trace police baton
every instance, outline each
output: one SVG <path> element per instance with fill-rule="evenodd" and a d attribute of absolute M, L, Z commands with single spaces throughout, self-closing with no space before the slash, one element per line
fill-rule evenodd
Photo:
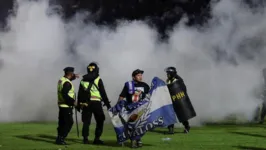
<path fill-rule="evenodd" d="M 75 106 L 75 118 L 76 122 L 75 120 L 76 124 L 77 131 L 77 135 L 79 138 L 79 130 L 78 125 L 77 112 L 77 108 Z M 75 101 L 77 101 L 76 96 L 76 92 L 75 95 Z"/>

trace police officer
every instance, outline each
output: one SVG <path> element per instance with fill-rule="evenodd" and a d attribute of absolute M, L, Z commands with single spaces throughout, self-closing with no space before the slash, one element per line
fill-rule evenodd
<path fill-rule="evenodd" d="M 102 100 L 109 110 L 111 107 L 110 103 L 107 96 L 103 82 L 99 75 L 99 68 L 97 64 L 93 62 L 92 61 L 87 68 L 87 74 L 83 76 L 83 78 L 80 83 L 78 94 L 78 102 L 79 106 L 82 110 L 82 118 L 83 126 L 82 130 L 83 142 L 84 144 L 88 144 L 89 142 L 88 138 L 89 134 L 89 127 L 91 123 L 91 118 L 93 113 L 96 121 L 95 137 L 93 143 L 94 144 L 104 144 L 104 143 L 100 138 L 102 134 L 104 125 L 105 117 L 105 116 L 102 105 Z"/>
<path fill-rule="evenodd" d="M 58 98 L 59 116 L 58 129 L 57 127 L 58 136 L 56 140 L 56 144 L 64 145 L 66 144 L 64 140 L 67 136 L 71 129 L 73 125 L 73 110 L 72 112 L 73 106 L 77 106 L 77 102 L 75 100 L 75 94 L 74 87 L 71 81 L 72 81 L 79 77 L 77 74 L 74 74 L 74 68 L 72 67 L 66 67 L 64 70 L 65 74 L 58 82 L 57 88 L 59 89 L 57 90 Z"/>
<path fill-rule="evenodd" d="M 126 99 L 128 105 L 129 104 L 136 102 L 137 102 L 140 100 L 145 98 L 146 94 L 149 92 L 150 88 L 148 84 L 144 82 L 142 82 L 142 76 L 144 72 L 145 71 L 139 70 L 141 69 L 137 69 L 132 72 L 132 79 L 134 80 L 125 83 L 122 91 L 120 95 L 119 100 L 123 100 Z M 132 148 L 134 148 L 141 147 L 142 145 L 141 139 L 133 139 L 131 140 Z"/>
<path fill-rule="evenodd" d="M 260 115 L 259 119 L 260 117 L 259 123 L 262 124 L 264 123 L 264 119 L 266 115 L 266 69 L 265 67 L 262 71 L 264 83 L 263 85 L 261 97 L 263 101 L 263 104 L 262 102 L 261 107 L 259 111 Z"/>
<path fill-rule="evenodd" d="M 177 117 L 182 124 L 184 125 L 185 129 L 184 128 L 184 133 L 188 133 L 190 129 L 190 126 L 188 120 L 196 116 L 196 114 L 188 96 L 186 86 L 184 83 L 183 79 L 178 75 L 175 67 L 169 67 L 165 69 L 165 71 L 167 74 L 167 82 L 168 86 L 173 102 L 174 109 L 176 113 Z M 184 97 L 181 98 L 183 99 L 177 100 L 173 99 L 173 95 L 180 92 L 184 92 Z M 170 134 L 174 134 L 174 124 L 168 126 L 168 133 Z"/>

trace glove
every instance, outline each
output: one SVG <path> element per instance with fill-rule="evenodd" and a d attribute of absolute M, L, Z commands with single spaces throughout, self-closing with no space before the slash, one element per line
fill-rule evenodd
<path fill-rule="evenodd" d="M 108 110 L 112 107 L 111 106 L 110 103 L 106 105 Z"/>
<path fill-rule="evenodd" d="M 79 113 L 81 108 L 80 107 L 80 106 L 76 106 L 75 108 Z"/>
<path fill-rule="evenodd" d="M 104 102 L 103 106 L 106 106 L 108 110 L 111 108 L 111 104 L 110 106 L 111 101 L 107 102 L 109 103 Z"/>

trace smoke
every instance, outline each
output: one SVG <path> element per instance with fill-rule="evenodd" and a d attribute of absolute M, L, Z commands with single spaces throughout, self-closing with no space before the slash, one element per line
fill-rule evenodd
<path fill-rule="evenodd" d="M 92 24 L 85 25 L 80 21 L 84 16 L 79 13 L 70 23 L 66 24 L 56 15 L 49 13 L 47 1 L 18 1 L 17 15 L 9 17 L 9 25 L 10 31 L 0 33 L 1 50 L 0 55 L 2 62 L 0 77 L 1 82 L 0 89 L 0 121 L 16 121 L 57 120 L 57 81 L 63 74 L 63 68 L 67 66 L 74 66 L 77 73 L 84 74 L 87 66 L 91 61 L 98 61 L 100 68 L 100 73 L 110 99 L 114 105 L 122 89 L 124 82 L 131 79 L 132 70 L 139 68 L 145 70 L 144 79 L 149 85 L 155 75 L 165 80 L 164 68 L 168 66 L 175 66 L 187 85 L 188 93 L 198 115 L 190 121 L 195 125 L 207 120 L 222 120 L 230 114 L 238 114 L 245 119 L 250 120 L 256 107 L 261 101 L 254 96 L 254 89 L 260 85 L 261 79 L 261 70 L 265 62 L 265 30 L 266 26 L 264 8 L 250 9 L 246 4 L 236 1 L 222 0 L 212 5 L 212 19 L 201 29 L 185 27 L 184 20 L 180 22 L 170 34 L 170 38 L 168 42 L 163 43 L 158 40 L 157 32 L 141 21 L 122 21 L 115 31 L 105 27 L 99 27 Z M 77 91 L 79 79 L 74 82 Z"/>

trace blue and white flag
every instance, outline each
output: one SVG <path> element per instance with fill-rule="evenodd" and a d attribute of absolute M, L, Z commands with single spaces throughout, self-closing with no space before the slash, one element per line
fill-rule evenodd
<path fill-rule="evenodd" d="M 117 142 L 121 143 L 129 139 L 134 140 L 141 138 L 146 132 L 151 130 L 157 127 L 165 127 L 172 124 L 177 123 L 176 116 L 173 107 L 172 102 L 166 83 L 162 80 L 157 77 L 154 77 L 151 84 L 151 88 L 145 99 L 141 101 L 128 105 L 119 103 L 117 104 L 108 111 L 117 136 Z M 121 102 L 124 103 L 125 101 Z"/>

